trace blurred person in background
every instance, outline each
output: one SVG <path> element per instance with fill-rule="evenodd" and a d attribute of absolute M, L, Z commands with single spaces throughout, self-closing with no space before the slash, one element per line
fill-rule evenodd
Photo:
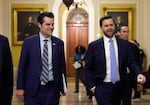
<path fill-rule="evenodd" d="M 119 30 L 119 37 L 125 40 L 127 40 L 129 44 L 129 48 L 131 49 L 132 55 L 134 58 L 136 62 L 141 69 L 142 71 L 142 66 L 143 58 L 145 55 L 145 53 L 143 57 L 143 51 L 141 56 L 141 52 L 137 44 L 138 43 L 136 43 L 132 41 L 128 41 L 128 39 L 129 33 L 129 29 L 127 25 L 124 24 L 120 26 L 118 32 Z M 132 71 L 131 69 L 130 71 L 128 67 L 127 70 L 128 68 L 129 77 L 131 80 L 131 87 L 132 85 L 131 92 L 131 96 L 127 97 L 125 97 L 124 96 L 123 103 L 127 101 L 124 101 L 125 100 L 131 100 L 132 95 L 132 87 L 134 90 L 134 94 L 133 99 L 138 98 L 140 98 L 141 95 L 140 95 L 142 85 L 141 85 L 137 83 L 137 78 L 136 80 L 137 75 L 133 72 Z M 126 105 L 126 104 L 127 103 L 123 104 Z M 139 89 L 140 87 L 141 89 Z"/>
<path fill-rule="evenodd" d="M 10 49 L 8 40 L 5 36 L 1 35 L 0 36 L 0 105 L 11 105 L 12 101 L 13 89 L 13 68 L 12 57 Z"/>
<path fill-rule="evenodd" d="M 84 46 L 80 45 L 78 45 L 75 49 L 75 53 L 76 53 L 74 57 L 74 62 L 75 76 L 75 89 L 74 93 L 78 93 L 79 91 L 79 80 L 81 80 L 81 81 L 85 87 L 87 92 L 87 94 L 89 97 L 90 100 L 92 98 L 92 94 L 91 96 L 89 92 L 91 91 L 88 91 L 85 81 L 84 72 L 85 61 L 84 57 L 85 57 L 86 48 Z"/>

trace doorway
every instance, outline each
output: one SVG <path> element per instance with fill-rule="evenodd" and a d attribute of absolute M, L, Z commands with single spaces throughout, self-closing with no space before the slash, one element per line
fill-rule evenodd
<path fill-rule="evenodd" d="M 67 67 L 67 76 L 69 77 L 73 77 L 74 75 L 74 71 L 75 71 L 73 67 L 73 62 L 75 54 L 75 47 L 79 45 L 83 45 L 87 50 L 88 42 L 88 15 L 86 11 L 84 9 L 80 8 L 76 8 L 72 10 L 71 10 L 68 16 L 67 23 L 67 29 L 66 27 L 67 35 L 66 36 L 67 40 L 66 38 L 67 44 L 67 63 L 66 61 Z"/>

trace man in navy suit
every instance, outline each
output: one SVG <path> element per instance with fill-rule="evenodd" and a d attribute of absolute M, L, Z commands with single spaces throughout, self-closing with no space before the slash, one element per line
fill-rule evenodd
<path fill-rule="evenodd" d="M 17 87 L 17 91 L 16 93 L 18 98 L 23 99 L 24 97 L 24 101 L 25 105 L 58 105 L 59 103 L 60 95 L 65 95 L 66 91 L 66 68 L 64 52 L 64 45 L 63 41 L 51 35 L 54 29 L 54 17 L 53 13 L 49 12 L 42 12 L 38 17 L 38 26 L 40 30 L 39 34 L 34 35 L 25 39 L 22 48 L 19 65 L 18 72 Z M 45 67 L 46 63 L 42 63 L 47 61 L 44 58 L 45 57 L 44 52 L 45 48 L 44 44 L 46 40 L 48 48 L 48 53 L 47 51 L 48 57 L 46 58 L 48 61 L 47 63 L 48 67 Z M 46 79 L 43 76 L 42 72 L 44 72 L 44 68 L 48 68 L 48 74 L 43 75 L 47 78 L 47 82 L 43 81 Z M 44 62 L 43 59 L 45 60 Z"/>
<path fill-rule="evenodd" d="M 0 105 L 11 105 L 12 98 L 13 92 L 13 69 L 12 58 L 10 49 L 8 40 L 5 36 L 1 35 L 0 36 Z"/>
<path fill-rule="evenodd" d="M 114 33 L 115 31 L 115 24 L 114 19 L 110 16 L 105 16 L 100 19 L 100 26 L 104 34 L 105 35 L 101 38 L 95 41 L 90 43 L 85 57 L 85 67 L 84 74 L 85 72 L 85 77 L 88 87 L 94 94 L 97 101 L 98 105 L 121 105 L 121 100 L 123 96 L 125 91 L 129 91 L 129 89 L 126 90 L 130 84 L 130 80 L 127 71 L 127 67 L 131 68 L 137 75 L 137 79 L 138 83 L 142 84 L 146 81 L 144 75 L 143 77 L 142 72 L 132 57 L 130 50 L 128 46 L 128 42 L 122 39 L 115 37 Z M 116 59 L 116 70 L 112 71 L 112 69 L 115 65 L 110 64 L 113 63 L 111 59 L 110 46 L 111 45 L 110 41 L 113 41 L 114 47 L 114 53 L 115 53 L 113 57 Z M 116 77 L 113 77 L 112 72 L 115 72 L 116 72 Z M 117 81 L 113 82 L 112 77 Z"/>
<path fill-rule="evenodd" d="M 131 48 L 132 55 L 140 68 L 142 69 L 142 65 L 140 51 L 137 45 L 129 41 L 128 40 L 129 33 L 129 29 L 127 25 L 124 24 L 120 26 L 118 30 L 119 32 L 119 38 L 121 38 L 128 41 L 129 45 L 130 50 Z M 138 91 L 137 86 L 141 86 L 140 87 L 142 86 L 139 84 L 137 84 L 137 81 L 136 76 L 134 72 L 130 72 L 129 68 L 128 71 L 129 69 L 129 75 L 131 79 L 131 85 L 134 89 L 134 98 L 140 98 L 140 91 Z M 124 104 L 122 105 L 131 105 L 132 91 L 131 92 L 132 88 L 130 88 L 130 95 L 128 98 L 127 96 L 123 98 L 123 102 Z M 127 93 L 126 91 L 125 95 Z"/>

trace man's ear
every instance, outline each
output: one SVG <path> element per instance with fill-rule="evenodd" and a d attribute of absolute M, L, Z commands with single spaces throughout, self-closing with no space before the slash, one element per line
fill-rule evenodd
<path fill-rule="evenodd" d="M 41 25 L 38 21 L 38 27 L 41 28 Z"/>

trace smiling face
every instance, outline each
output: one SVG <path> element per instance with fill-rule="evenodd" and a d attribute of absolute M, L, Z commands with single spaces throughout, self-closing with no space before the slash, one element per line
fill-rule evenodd
<path fill-rule="evenodd" d="M 109 18 L 110 19 L 106 19 L 102 21 L 102 25 L 101 28 L 105 36 L 109 37 L 109 38 L 113 37 L 113 35 L 115 31 L 115 25 L 113 19 Z"/>
<path fill-rule="evenodd" d="M 54 18 L 46 17 L 43 18 L 43 23 L 40 24 L 39 22 L 38 25 L 40 29 L 41 34 L 45 36 L 43 37 L 47 37 L 46 38 L 52 35 L 52 33 L 54 29 Z"/>

